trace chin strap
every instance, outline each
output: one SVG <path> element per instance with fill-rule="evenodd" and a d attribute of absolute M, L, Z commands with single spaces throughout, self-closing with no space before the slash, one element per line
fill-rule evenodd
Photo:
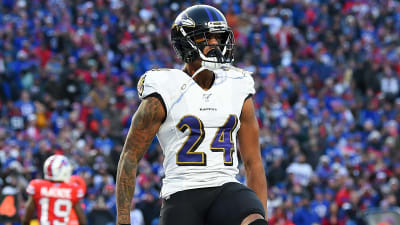
<path fill-rule="evenodd" d="M 198 70 L 196 70 L 192 77 L 193 78 L 201 72 L 201 71 L 206 70 L 214 71 L 225 67 L 231 67 L 230 63 L 226 62 L 223 55 L 220 50 L 216 48 L 209 51 L 206 56 L 199 50 L 199 54 L 201 59 L 202 59 L 201 66 Z"/>
<path fill-rule="evenodd" d="M 227 63 L 218 63 L 202 61 L 201 65 L 203 65 L 197 70 L 196 70 L 192 76 L 192 79 L 194 79 L 194 77 L 204 70 L 209 70 L 215 72 L 215 70 L 221 69 L 224 68 L 231 68 L 232 66 L 231 64 Z"/>

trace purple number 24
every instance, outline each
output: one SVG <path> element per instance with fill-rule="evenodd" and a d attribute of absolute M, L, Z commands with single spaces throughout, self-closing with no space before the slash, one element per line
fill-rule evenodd
<path fill-rule="evenodd" d="M 182 132 L 185 132 L 189 128 L 189 133 L 188 137 L 184 143 L 178 151 L 176 155 L 176 161 L 177 165 L 182 166 L 205 166 L 207 161 L 206 158 L 206 154 L 203 152 L 195 152 L 200 145 L 203 141 L 205 136 L 204 125 L 202 121 L 197 117 L 192 115 L 188 115 L 183 117 L 177 125 L 176 127 Z M 224 161 L 224 165 L 229 166 L 233 166 L 233 155 L 235 147 L 232 135 L 233 130 L 236 128 L 238 120 L 236 115 L 231 114 L 228 118 L 223 126 L 218 129 L 210 145 L 210 150 L 214 152 L 223 152 Z"/>

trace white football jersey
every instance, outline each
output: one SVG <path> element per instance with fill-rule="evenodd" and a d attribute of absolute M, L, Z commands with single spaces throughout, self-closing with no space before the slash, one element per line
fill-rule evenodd
<path fill-rule="evenodd" d="M 151 70 L 145 73 L 138 83 L 138 91 L 141 99 L 155 93 L 161 95 L 167 111 L 165 120 L 158 131 L 157 136 L 165 156 L 163 164 L 165 172 L 161 193 L 164 198 L 176 192 L 189 189 L 218 186 L 228 182 L 238 182 L 236 178 L 238 171 L 238 162 L 236 148 L 236 138 L 240 125 L 239 119 L 244 101 L 250 95 L 255 94 L 254 81 L 250 73 L 236 68 L 215 70 L 215 80 L 210 90 L 204 90 L 189 76 L 181 70 L 173 69 L 161 69 Z"/>

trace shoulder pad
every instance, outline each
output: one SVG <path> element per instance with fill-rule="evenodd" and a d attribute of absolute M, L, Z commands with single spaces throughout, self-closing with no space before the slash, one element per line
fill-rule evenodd
<path fill-rule="evenodd" d="M 224 76 L 228 77 L 234 80 L 237 80 L 238 86 L 245 94 L 247 97 L 250 93 L 251 95 L 255 94 L 254 81 L 254 80 L 252 76 L 252 72 L 236 67 L 232 66 L 228 66 L 230 67 L 223 67 L 222 70 L 224 72 Z"/>
<path fill-rule="evenodd" d="M 140 97 L 143 95 L 144 86 L 144 82 L 146 75 L 146 73 L 142 75 L 139 80 L 137 84 L 137 90 Z"/>
<path fill-rule="evenodd" d="M 163 72 L 167 71 L 171 71 L 175 69 L 167 68 L 154 68 L 146 72 L 153 72 L 151 71 L 156 72 L 165 71 Z"/>
<path fill-rule="evenodd" d="M 29 184 L 30 185 L 42 185 L 40 184 L 44 181 L 40 179 L 34 179 L 30 181 Z"/>
<path fill-rule="evenodd" d="M 253 72 L 248 71 L 241 68 L 236 67 L 232 66 L 226 66 L 228 67 L 223 67 L 222 70 L 227 71 L 233 71 L 239 73 L 243 75 L 251 75 Z"/>
<path fill-rule="evenodd" d="M 26 192 L 31 195 L 34 195 L 36 192 L 36 187 L 41 185 L 40 182 L 41 184 L 41 180 L 39 179 L 33 179 L 35 180 L 31 180 L 28 185 L 26 189 Z"/>
<path fill-rule="evenodd" d="M 162 68 L 158 68 L 156 69 L 152 69 L 145 72 L 142 76 L 142 77 L 145 76 L 160 76 L 164 77 L 169 76 L 169 74 L 175 73 L 173 72 L 177 70 L 176 69 Z"/>
<path fill-rule="evenodd" d="M 143 98 L 152 93 L 157 92 L 161 92 L 166 88 L 167 84 L 175 79 L 173 77 L 175 73 L 176 75 L 177 69 L 159 68 L 157 69 L 153 69 L 148 71 L 140 77 L 139 82 L 138 80 L 137 86 L 138 94 L 140 98 Z"/>
<path fill-rule="evenodd" d="M 82 188 L 78 187 L 74 187 L 77 189 L 77 193 L 76 194 L 78 199 L 82 199 L 84 197 L 85 193 L 85 192 Z"/>

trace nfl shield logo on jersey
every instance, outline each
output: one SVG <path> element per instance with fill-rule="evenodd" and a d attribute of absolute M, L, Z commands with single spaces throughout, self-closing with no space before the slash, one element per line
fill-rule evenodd
<path fill-rule="evenodd" d="M 208 94 L 203 94 L 203 99 L 205 102 L 209 102 L 210 98 L 210 96 L 213 94 L 210 93 Z"/>

